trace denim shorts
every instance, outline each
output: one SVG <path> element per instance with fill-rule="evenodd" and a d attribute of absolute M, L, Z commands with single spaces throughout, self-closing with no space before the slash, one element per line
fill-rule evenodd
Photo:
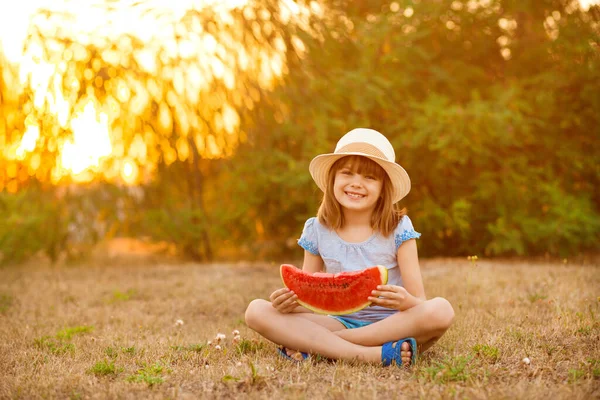
<path fill-rule="evenodd" d="M 329 316 L 332 318 L 337 320 L 343 324 L 347 329 L 351 329 L 363 327 L 371 324 L 374 322 L 354 319 L 348 318 L 341 316 Z"/>

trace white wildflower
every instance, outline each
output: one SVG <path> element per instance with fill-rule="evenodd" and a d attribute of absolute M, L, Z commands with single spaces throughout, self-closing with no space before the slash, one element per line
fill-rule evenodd
<path fill-rule="evenodd" d="M 226 335 L 221 333 L 218 333 L 215 338 L 215 341 L 220 342 L 221 340 L 225 340 L 226 339 Z"/>
<path fill-rule="evenodd" d="M 242 366 L 242 362 L 239 362 L 239 360 L 236 364 L 237 368 L 238 367 Z"/>
<path fill-rule="evenodd" d="M 180 326 L 184 325 L 184 321 L 180 319 L 176 320 L 175 324 L 176 326 Z"/>
<path fill-rule="evenodd" d="M 527 357 L 526 357 L 522 359 L 522 363 L 526 365 L 530 365 L 531 362 L 529 358 Z"/>
<path fill-rule="evenodd" d="M 220 345 L 216 345 L 215 348 L 217 350 L 221 350 L 221 346 Z"/>
<path fill-rule="evenodd" d="M 240 334 L 239 330 L 235 329 L 237 330 L 232 331 L 232 334 L 235 336 L 239 336 Z"/>

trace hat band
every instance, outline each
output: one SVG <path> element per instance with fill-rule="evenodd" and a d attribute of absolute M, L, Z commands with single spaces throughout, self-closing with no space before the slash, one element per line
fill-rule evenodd
<path fill-rule="evenodd" d="M 341 149 L 336 149 L 335 154 L 344 153 L 356 153 L 354 152 L 363 153 L 366 155 L 382 158 L 387 160 L 388 158 L 378 149 L 372 145 L 368 143 L 360 142 L 354 142 L 356 143 L 351 143 L 340 148 Z"/>

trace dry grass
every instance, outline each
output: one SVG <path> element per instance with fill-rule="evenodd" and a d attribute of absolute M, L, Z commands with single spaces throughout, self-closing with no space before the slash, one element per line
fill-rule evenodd
<path fill-rule="evenodd" d="M 465 260 L 424 260 L 422 264 L 428 296 L 445 296 L 454 305 L 457 315 L 453 327 L 432 350 L 426 353 L 412 370 L 320 361 L 294 364 L 275 356 L 275 347 L 247 329 L 242 319 L 246 304 L 255 297 L 265 297 L 280 284 L 276 266 L 224 265 L 171 265 L 50 268 L 12 268 L 0 270 L 0 398 L 324 398 L 414 398 L 581 399 L 600 398 L 600 269 L 598 263 L 583 265 L 479 261 L 477 266 Z M 223 332 L 227 337 L 220 350 L 206 342 Z M 239 329 L 242 341 L 233 344 L 231 331 Z M 521 362 L 526 356 L 531 360 L 529 366 Z"/>

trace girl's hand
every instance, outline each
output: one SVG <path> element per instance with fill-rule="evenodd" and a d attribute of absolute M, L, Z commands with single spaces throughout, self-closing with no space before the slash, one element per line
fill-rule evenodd
<path fill-rule="evenodd" d="M 296 302 L 297 296 L 294 292 L 287 288 L 282 288 L 274 291 L 270 296 L 270 300 L 274 308 L 278 310 L 281 313 L 289 313 L 296 309 L 300 305 Z"/>
<path fill-rule="evenodd" d="M 411 295 L 404 287 L 393 285 L 379 285 L 376 290 L 372 291 L 372 296 L 368 298 L 372 303 L 372 304 L 402 311 L 411 308 L 419 303 L 418 299 Z"/>

